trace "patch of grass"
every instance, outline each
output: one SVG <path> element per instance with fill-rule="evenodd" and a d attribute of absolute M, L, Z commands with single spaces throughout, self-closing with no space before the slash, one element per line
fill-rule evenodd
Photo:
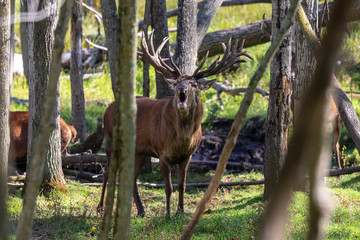
<path fill-rule="evenodd" d="M 49 198 L 39 197 L 36 205 L 33 233 L 33 238 L 41 237 L 47 239 L 96 239 L 99 232 L 101 219 L 96 216 L 96 209 L 102 188 L 85 186 L 75 181 L 67 180 L 68 191 L 64 193 L 53 193 Z M 263 198 L 262 199 L 263 186 L 237 186 L 233 187 L 221 187 L 211 200 L 209 206 L 195 231 L 192 239 L 250 239 L 258 233 L 264 211 Z M 204 193 L 205 188 L 188 188 L 185 194 L 185 213 L 176 214 L 178 195 L 176 187 L 172 195 L 171 217 L 166 217 L 165 206 L 165 194 L 164 189 L 157 189 L 139 186 L 139 191 L 146 213 L 144 218 L 137 217 L 135 204 L 132 205 L 131 239 L 179 239 L 184 228 L 191 218 Z M 359 188 L 360 174 L 353 174 L 340 177 L 325 178 L 329 186 L 334 208 L 326 225 L 324 239 L 356 239 L 360 233 L 357 224 L 360 219 L 360 197 Z M 308 213 L 308 193 L 296 192 L 289 208 L 289 220 L 286 227 L 287 239 L 305 239 L 308 229 L 307 223 Z M 12 235 L 14 234 L 21 211 L 22 205 L 21 193 L 19 191 L 14 194 L 10 194 L 8 201 L 8 208 Z M 225 174 L 222 181 L 235 181 L 258 180 L 264 177 L 258 172 L 249 172 L 251 173 Z M 214 173 L 200 174 L 191 173 L 187 182 L 200 181 L 207 181 Z M 149 175 L 142 174 L 141 181 L 160 182 Z M 154 174 L 160 176 L 159 172 Z"/>

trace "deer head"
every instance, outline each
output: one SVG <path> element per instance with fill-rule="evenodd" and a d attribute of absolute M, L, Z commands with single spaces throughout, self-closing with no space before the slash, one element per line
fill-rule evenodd
<path fill-rule="evenodd" d="M 227 46 L 223 43 L 222 45 L 224 52 L 222 59 L 220 61 L 220 55 L 205 71 L 200 71 L 208 57 L 208 52 L 200 64 L 195 70 L 191 76 L 182 74 L 180 70 L 174 62 L 171 56 L 167 59 L 163 59 L 160 55 L 161 50 L 169 39 L 168 37 L 164 38 L 162 42 L 155 52 L 153 42 L 153 31 L 150 35 L 149 41 L 143 34 L 141 45 L 141 50 L 137 52 L 139 57 L 142 61 L 146 61 L 155 68 L 156 71 L 161 74 L 169 85 L 175 92 L 175 96 L 174 100 L 179 110 L 186 112 L 196 105 L 199 91 L 209 89 L 216 81 L 216 79 L 210 80 L 205 78 L 207 77 L 221 73 L 228 73 L 237 70 L 242 62 L 246 62 L 246 60 L 239 57 L 244 56 L 252 60 L 252 57 L 248 55 L 246 51 L 242 51 L 244 44 L 244 40 L 238 49 L 238 39 L 231 48 L 231 39 L 230 39 Z M 165 61 L 169 60 L 170 66 Z M 169 53 L 171 53 L 170 45 L 169 47 Z"/>

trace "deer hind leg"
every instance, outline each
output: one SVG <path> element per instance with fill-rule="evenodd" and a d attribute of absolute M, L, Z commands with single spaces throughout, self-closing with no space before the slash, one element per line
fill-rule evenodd
<path fill-rule="evenodd" d="M 137 178 L 141 171 L 146 161 L 146 156 L 138 155 L 140 154 L 135 154 L 135 161 L 134 178 L 133 195 L 134 201 L 138 211 L 138 216 L 143 217 L 144 217 L 145 213 L 141 200 L 139 196 L 137 185 L 136 180 L 137 182 Z"/>
<path fill-rule="evenodd" d="M 109 164 L 109 158 L 105 166 L 105 170 L 103 178 L 102 189 L 102 191 L 100 201 L 97 207 L 97 212 L 99 216 L 101 216 L 103 215 L 104 207 L 104 201 L 105 195 L 108 179 L 109 172 L 108 168 Z"/>
<path fill-rule="evenodd" d="M 104 172 L 102 187 L 102 191 L 100 201 L 97 208 L 97 212 L 99 216 L 102 216 L 104 211 L 104 202 L 106 189 L 108 181 L 109 173 L 109 167 L 111 155 L 111 147 L 112 141 L 111 141 L 107 139 L 106 144 L 106 153 L 107 159 Z"/>
<path fill-rule="evenodd" d="M 191 156 L 190 157 L 178 165 L 178 186 L 179 192 L 178 207 L 177 211 L 180 212 L 184 212 L 184 194 L 186 186 L 186 180 L 187 170 L 190 162 Z"/>
<path fill-rule="evenodd" d="M 341 134 L 342 124 L 342 120 L 340 116 L 341 115 L 337 115 L 334 120 L 333 123 L 333 150 L 335 154 L 339 170 L 340 169 L 342 168 L 341 164 L 340 153 L 340 148 L 339 141 Z"/>
<path fill-rule="evenodd" d="M 171 175 L 170 164 L 169 166 L 166 162 L 165 164 L 165 159 L 161 159 L 160 157 L 160 167 L 161 173 L 163 177 L 165 186 L 166 202 L 166 210 L 168 215 L 170 215 L 170 208 L 171 194 L 173 190 L 172 184 L 171 181 Z"/>

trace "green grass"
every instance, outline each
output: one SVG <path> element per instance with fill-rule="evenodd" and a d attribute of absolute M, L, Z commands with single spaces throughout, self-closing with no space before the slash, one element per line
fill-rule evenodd
<path fill-rule="evenodd" d="M 33 240 L 40 236 L 44 239 L 96 239 L 99 231 L 101 221 L 96 215 L 96 209 L 99 199 L 101 188 L 85 186 L 76 181 L 68 180 L 68 193 L 54 193 L 47 199 L 39 196 L 35 212 Z M 220 187 L 211 201 L 207 210 L 195 231 L 192 239 L 250 239 L 257 234 L 264 211 L 262 195 L 264 186 L 250 186 L 242 187 L 236 186 L 234 187 Z M 184 228 L 191 218 L 204 192 L 205 188 L 188 188 L 185 194 L 185 214 L 175 214 L 178 197 L 176 187 L 172 197 L 171 210 L 173 214 L 170 218 L 166 216 L 165 207 L 165 196 L 164 189 L 156 189 L 139 186 L 139 193 L 144 204 L 146 215 L 143 219 L 136 216 L 136 206 L 132 205 L 131 239 L 179 239 Z M 326 225 L 324 239 L 356 239 L 360 234 L 358 223 L 360 219 L 360 174 L 354 174 L 346 176 L 326 178 L 330 189 L 331 199 L 333 206 L 333 210 Z M 305 239 L 307 230 L 308 204 L 308 194 L 301 192 L 296 192 L 289 208 L 289 220 L 286 227 L 288 239 Z M 19 191 L 9 196 L 8 206 L 12 238 L 20 215 L 22 204 L 21 192 Z M 221 181 L 239 181 L 258 180 L 263 178 L 262 174 L 258 172 L 236 174 L 226 174 Z M 189 173 L 188 182 L 208 181 L 214 173 L 201 174 Z M 141 175 L 142 181 L 161 182 L 160 172 L 156 172 L 152 175 Z"/>

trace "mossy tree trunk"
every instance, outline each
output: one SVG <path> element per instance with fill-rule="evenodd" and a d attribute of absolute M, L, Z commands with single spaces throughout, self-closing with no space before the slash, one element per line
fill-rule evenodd
<path fill-rule="evenodd" d="M 10 99 L 9 84 L 10 76 L 9 78 L 10 66 L 10 58 L 11 54 L 10 49 L 10 0 L 0 1 L 0 19 L 2 19 L 0 27 L 0 97 L 0 169 L 0 193 L 1 197 L 0 202 L 0 214 L 1 218 L 0 223 L 0 230 L 3 239 L 8 239 L 7 236 L 8 229 L 7 222 L 7 215 L 6 204 L 5 200 L 7 199 L 7 181 L 8 159 L 9 141 L 10 143 L 9 132 L 9 115 Z"/>

